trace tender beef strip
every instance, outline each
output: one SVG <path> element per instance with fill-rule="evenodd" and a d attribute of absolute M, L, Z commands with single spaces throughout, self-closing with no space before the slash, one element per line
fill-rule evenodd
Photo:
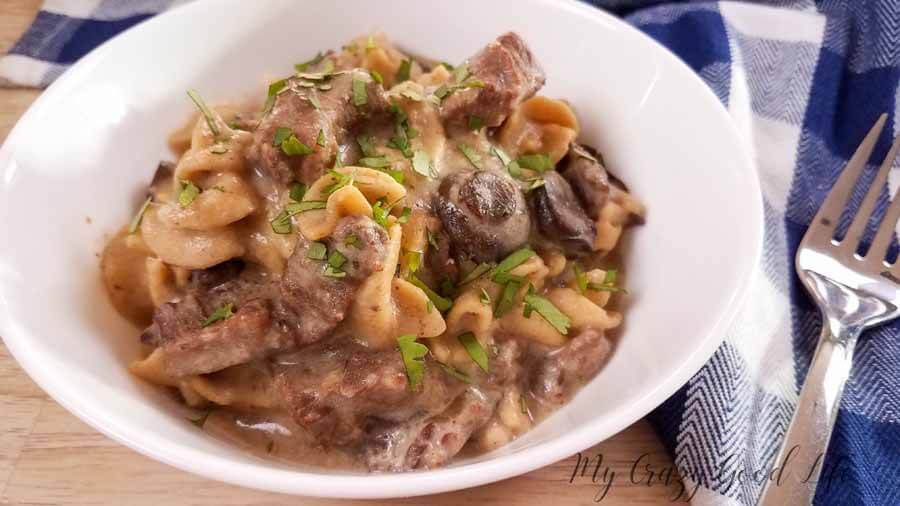
<path fill-rule="evenodd" d="M 214 288 L 222 285 L 237 278 L 244 269 L 245 263 L 241 260 L 237 259 L 233 259 L 221 263 L 206 269 L 199 269 L 191 271 L 190 286 L 191 290 L 195 292 L 204 293 Z"/>
<path fill-rule="evenodd" d="M 529 368 L 532 372 L 530 387 L 535 399 L 551 406 L 561 406 L 581 386 L 595 375 L 606 361 L 611 351 L 611 343 L 600 330 L 585 329 L 560 348 L 551 351 L 536 360 L 532 360 Z"/>
<path fill-rule="evenodd" d="M 164 354 L 163 364 L 167 373 L 175 377 L 210 373 L 265 356 L 274 351 L 291 346 L 290 339 L 278 332 L 272 331 L 269 307 L 267 301 L 253 300 L 235 309 L 233 316 L 195 331 L 181 334 L 172 339 L 161 342 L 160 348 Z"/>
<path fill-rule="evenodd" d="M 531 202 L 537 227 L 544 236 L 563 247 L 567 253 L 577 256 L 589 254 L 592 250 L 596 234 L 596 227 L 579 203 L 570 185 L 558 172 L 550 171 L 544 174 L 544 185 L 531 192 Z"/>
<path fill-rule="evenodd" d="M 489 44 L 469 60 L 468 67 L 473 79 L 481 80 L 485 85 L 481 88 L 471 88 L 457 91 L 444 100 L 441 109 L 442 118 L 448 122 L 465 122 L 470 115 L 482 118 L 486 127 L 498 127 L 518 104 L 534 95 L 543 85 L 545 81 L 544 73 L 521 37 L 515 33 L 506 33 Z"/>
<path fill-rule="evenodd" d="M 610 190 L 610 179 L 606 170 L 589 147 L 573 143 L 569 152 L 564 160 L 560 164 L 562 176 L 568 181 L 588 215 L 595 220 L 599 218 L 600 210 L 607 201 Z"/>
<path fill-rule="evenodd" d="M 389 105 L 381 85 L 373 81 L 367 72 L 357 69 L 334 75 L 325 82 L 332 88 L 326 90 L 301 86 L 302 80 L 298 78 L 290 78 L 288 89 L 277 96 L 272 110 L 261 119 L 254 133 L 253 143 L 248 151 L 249 160 L 279 182 L 286 184 L 296 179 L 310 185 L 323 174 L 326 168 L 332 166 L 340 145 L 346 143 L 354 127 L 361 121 L 379 118 L 386 115 Z M 314 150 L 310 155 L 287 156 L 280 147 L 274 145 L 275 132 L 279 127 L 290 128 L 299 141 Z M 353 80 L 365 81 L 366 97 L 365 105 L 355 105 L 353 99 Z M 319 132 L 323 133 L 324 147 L 317 144 Z"/>
<path fill-rule="evenodd" d="M 455 283 L 459 277 L 459 265 L 453 257 L 451 251 L 451 239 L 442 227 L 431 231 L 432 236 L 437 246 L 431 245 L 427 248 L 425 256 L 426 266 L 428 271 L 436 284 L 445 279 L 449 279 Z"/>
<path fill-rule="evenodd" d="M 499 395 L 495 392 L 485 392 L 475 388 L 470 388 L 455 399 L 453 403 L 443 412 L 430 418 L 419 418 L 398 424 L 383 424 L 371 432 L 363 449 L 363 458 L 371 471 L 405 471 L 415 469 L 430 469 L 442 466 L 460 451 L 472 434 L 489 420 L 495 410 Z"/>
<path fill-rule="evenodd" d="M 142 343 L 156 347 L 166 341 L 177 340 L 194 333 L 200 329 L 202 323 L 206 317 L 203 309 L 195 296 L 187 293 L 181 300 L 164 303 L 154 310 L 153 321 L 143 332 L 140 337 Z"/>
<path fill-rule="evenodd" d="M 530 229 L 530 218 L 524 196 L 516 184 L 507 175 L 493 171 L 478 171 L 466 173 L 458 173 L 447 177 L 441 182 L 434 206 L 452 242 L 455 254 L 483 262 L 493 261 L 511 252 L 527 242 Z"/>
<path fill-rule="evenodd" d="M 280 327 L 295 338 L 298 345 L 305 345 L 319 340 L 332 331 L 338 323 L 344 319 L 360 282 L 374 272 L 383 269 L 386 253 L 387 233 L 368 217 L 353 216 L 342 218 L 336 227 L 330 250 L 339 248 L 349 260 L 343 268 L 348 275 L 341 278 L 325 276 L 327 261 L 309 258 L 309 242 L 300 235 L 292 255 L 288 260 L 281 284 L 281 305 L 276 311 Z M 356 235 L 363 243 L 363 249 L 358 252 L 351 252 L 352 247 L 343 243 L 350 234 Z"/>
<path fill-rule="evenodd" d="M 397 350 L 374 350 L 349 338 L 337 338 L 310 345 L 292 354 L 280 357 L 275 366 L 277 371 L 276 388 L 288 411 L 296 422 L 310 431 L 323 444 L 349 445 L 361 441 L 367 426 L 382 420 L 401 422 L 414 417 L 441 412 L 464 387 L 462 383 L 439 370 L 433 363 L 426 364 L 426 373 L 418 390 L 413 392 L 409 387 L 402 358 Z"/>

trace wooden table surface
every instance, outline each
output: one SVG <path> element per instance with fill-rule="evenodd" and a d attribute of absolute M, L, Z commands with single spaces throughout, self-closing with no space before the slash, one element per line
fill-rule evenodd
<path fill-rule="evenodd" d="M 191 475 L 145 457 L 103 436 L 70 414 L 45 394 L 18 366 L 4 346 L 0 343 L 0 505 L 196 505 L 268 505 L 289 504 L 332 505 L 348 502 L 306 498 L 300 499 L 236 487 Z M 577 456 L 516 478 L 470 490 L 402 501 L 368 501 L 368 504 L 418 504 L 447 505 L 472 504 L 549 504 L 570 505 L 595 503 L 605 487 L 601 476 L 593 484 L 590 474 L 570 480 Z M 666 504 L 679 492 L 680 484 L 649 484 L 644 465 L 650 463 L 656 471 L 673 465 L 648 423 L 642 420 L 610 439 L 584 452 L 596 465 L 598 454 L 603 456 L 601 474 L 607 467 L 616 474 L 613 483 L 600 504 L 615 505 L 635 504 L 639 505 Z M 36 15 L 41 0 L 0 0 L 0 51 L 7 51 Z M 19 117 L 38 95 L 39 91 L 24 89 L 0 89 L 0 140 L 4 139 Z M 637 461 L 637 472 L 631 475 Z"/>

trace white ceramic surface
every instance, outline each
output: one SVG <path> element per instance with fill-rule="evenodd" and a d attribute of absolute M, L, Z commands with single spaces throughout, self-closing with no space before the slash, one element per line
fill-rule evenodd
<path fill-rule="evenodd" d="M 756 173 L 725 110 L 697 76 L 667 51 L 625 23 L 585 5 L 563 0 L 421 2 L 410 0 L 325 2 L 281 0 L 263 2 L 224 0 L 192 3 L 142 24 L 95 50 L 41 96 L 19 123 L 0 151 L 0 334 L 21 365 L 56 400 L 95 428 L 140 452 L 190 472 L 241 485 L 297 494 L 344 497 L 409 496 L 469 487 L 517 475 L 564 458 L 618 432 L 650 411 L 689 379 L 716 349 L 744 294 L 761 249 L 762 211 Z M 138 354 L 137 331 L 116 315 L 101 289 L 97 258 L 106 238 L 132 216 L 159 159 L 172 157 L 165 147 L 166 136 L 194 110 L 183 90 L 196 87 L 210 103 L 262 97 L 266 82 L 291 72 L 291 64 L 371 30 L 384 30 L 405 49 L 458 62 L 507 29 L 523 34 L 549 76 L 543 93 L 572 101 L 583 124 L 582 140 L 599 147 L 611 167 L 649 207 L 648 224 L 632 230 L 631 249 L 625 268 L 630 301 L 620 342 L 608 366 L 566 408 L 512 444 L 494 453 L 438 470 L 406 475 L 370 476 L 303 470 L 260 460 L 210 438 L 183 419 L 179 405 L 128 374 L 124 365 Z"/>

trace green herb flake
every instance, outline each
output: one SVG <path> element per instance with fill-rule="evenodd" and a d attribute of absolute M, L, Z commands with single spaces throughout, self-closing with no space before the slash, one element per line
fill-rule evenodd
<path fill-rule="evenodd" d="M 507 273 L 530 258 L 536 255 L 535 251 L 526 247 L 513 252 L 497 265 L 492 275 L 495 276 L 499 273 Z"/>
<path fill-rule="evenodd" d="M 494 310 L 494 317 L 501 317 L 511 309 L 515 302 L 515 296 L 521 286 L 520 282 L 510 281 L 504 287 L 501 297 Z"/>
<path fill-rule="evenodd" d="M 374 142 L 371 136 L 358 136 L 356 140 L 364 157 L 375 157 L 380 156 L 375 148 Z"/>
<path fill-rule="evenodd" d="M 343 254 L 336 250 L 334 250 L 328 257 L 328 264 L 332 267 L 336 269 L 341 269 L 346 262 L 347 262 L 347 258 Z"/>
<path fill-rule="evenodd" d="M 293 65 L 297 72 L 304 72 L 313 66 L 318 64 L 323 60 L 325 56 L 322 52 L 318 52 L 313 58 L 307 61 Z"/>
<path fill-rule="evenodd" d="M 446 69 L 451 72 L 454 70 L 454 66 L 451 64 L 445 61 L 443 61 L 438 64 Z"/>
<path fill-rule="evenodd" d="M 575 263 L 573 267 L 574 277 L 578 291 L 582 294 L 587 290 L 588 286 L 588 280 L 586 274 L 583 272 L 578 263 Z"/>
<path fill-rule="evenodd" d="M 326 142 L 324 132 L 321 128 L 318 132 L 317 137 L 316 144 L 320 146 L 320 147 L 324 147 L 326 146 Z"/>
<path fill-rule="evenodd" d="M 416 341 L 416 335 L 408 334 L 397 337 L 398 348 L 402 358 L 405 367 L 408 385 L 411 390 L 416 390 L 423 380 L 425 371 L 425 362 L 424 358 L 428 353 L 428 348 L 424 345 Z"/>
<path fill-rule="evenodd" d="M 363 249 L 363 244 L 360 238 L 354 233 L 350 233 L 344 238 L 343 243 L 346 246 L 351 247 L 351 246 L 357 249 Z"/>
<path fill-rule="evenodd" d="M 346 276 L 346 272 L 338 269 L 330 265 L 327 265 L 323 273 L 324 277 L 337 278 L 342 278 Z"/>
<path fill-rule="evenodd" d="M 475 280 L 479 278 L 491 269 L 492 265 L 488 263 L 481 263 L 473 269 L 460 281 L 459 285 L 464 285 Z"/>
<path fill-rule="evenodd" d="M 307 99 L 316 110 L 320 110 L 321 108 L 321 103 L 318 98 L 314 93 L 315 92 L 311 92 L 311 93 L 307 98 L 306 96 Z"/>
<path fill-rule="evenodd" d="M 423 150 L 415 150 L 412 161 L 412 166 L 415 172 L 428 178 L 435 178 L 436 176 L 428 153 Z"/>
<path fill-rule="evenodd" d="M 315 260 L 325 260 L 327 255 L 327 248 L 325 244 L 320 242 L 312 242 L 309 244 L 307 258 Z"/>
<path fill-rule="evenodd" d="M 289 156 L 298 156 L 307 155 L 313 153 L 313 149 L 300 141 L 296 136 L 293 134 L 281 143 L 281 148 L 284 153 Z"/>
<path fill-rule="evenodd" d="M 377 46 L 374 40 L 374 39 L 373 35 L 369 35 L 367 41 L 366 49 L 367 51 L 377 49 Z"/>
<path fill-rule="evenodd" d="M 373 211 L 373 220 L 384 228 L 386 229 L 388 225 L 387 217 L 389 216 L 390 208 L 384 201 L 383 199 L 379 199 L 374 203 L 372 207 Z"/>
<path fill-rule="evenodd" d="M 382 75 L 377 71 L 373 69 L 372 68 L 369 72 L 373 80 L 379 84 L 384 84 L 384 80 Z"/>
<path fill-rule="evenodd" d="M 524 300 L 526 306 L 530 307 L 540 315 L 562 335 L 567 335 L 571 322 L 568 316 L 563 313 L 549 300 L 536 294 L 530 293 L 525 295 Z"/>
<path fill-rule="evenodd" d="M 524 395 L 520 395 L 519 400 L 520 408 L 520 412 L 523 414 L 527 415 L 528 413 L 528 408 L 526 400 Z"/>
<path fill-rule="evenodd" d="M 400 216 L 398 217 L 397 222 L 401 224 L 404 224 L 408 222 L 411 216 L 412 209 L 408 207 L 404 207 L 401 212 Z"/>
<path fill-rule="evenodd" d="M 212 110 L 207 106 L 196 90 L 190 89 L 187 93 L 188 95 L 200 111 L 203 116 L 204 117 L 210 131 L 213 135 L 214 138 L 219 139 L 222 134 L 219 128 L 218 122 L 216 117 Z"/>
<path fill-rule="evenodd" d="M 434 91 L 433 95 L 441 102 L 451 93 L 450 88 L 445 84 L 443 84 Z"/>
<path fill-rule="evenodd" d="M 437 240 L 436 235 L 429 229 L 426 230 L 427 241 L 431 247 L 432 247 L 436 250 L 440 249 Z"/>
<path fill-rule="evenodd" d="M 395 80 L 396 83 L 400 83 L 406 81 L 410 79 L 411 67 L 411 62 L 410 58 L 402 60 L 397 72 Z"/>
<path fill-rule="evenodd" d="M 627 293 L 627 291 L 622 288 L 616 287 L 617 272 L 615 269 L 611 269 L 606 272 L 602 283 L 587 283 L 587 289 L 598 291 L 618 292 Z"/>
<path fill-rule="evenodd" d="M 527 188 L 525 189 L 525 193 L 529 193 L 545 185 L 545 180 L 542 178 L 536 178 L 531 180 L 531 182 Z"/>
<path fill-rule="evenodd" d="M 292 130 L 290 128 L 282 127 L 277 127 L 273 139 L 273 146 L 278 147 L 282 145 L 287 139 L 294 135 Z"/>
<path fill-rule="evenodd" d="M 518 179 L 522 179 L 522 169 L 517 161 L 512 161 L 507 165 L 507 169 L 511 177 Z"/>
<path fill-rule="evenodd" d="M 521 167 L 542 173 L 553 168 L 554 165 L 548 154 L 530 154 L 518 157 L 516 160 Z"/>
<path fill-rule="evenodd" d="M 285 207 L 285 211 L 291 216 L 308 211 L 321 209 L 325 209 L 327 202 L 324 200 L 309 200 L 305 201 L 288 203 Z"/>
<path fill-rule="evenodd" d="M 466 351 L 472 359 L 483 371 L 488 372 L 489 369 L 488 358 L 486 351 L 476 337 L 471 331 L 458 336 L 457 339 L 462 344 Z"/>
<path fill-rule="evenodd" d="M 441 362 L 435 362 L 442 370 L 451 376 L 465 383 L 470 384 L 474 384 L 474 380 L 470 376 L 463 372 L 449 365 L 445 364 Z"/>
<path fill-rule="evenodd" d="M 290 234 L 292 230 L 291 214 L 287 211 L 283 209 L 270 223 L 271 227 L 274 233 L 283 235 Z"/>
<path fill-rule="evenodd" d="M 132 234 L 136 233 L 139 228 L 145 213 L 153 199 L 152 196 L 148 196 L 147 198 L 140 207 L 136 215 L 132 219 L 129 225 L 128 229 L 128 233 Z"/>
<path fill-rule="evenodd" d="M 415 275 L 410 275 L 408 279 L 409 282 L 423 290 L 423 291 L 429 299 L 440 312 L 444 312 L 450 309 L 453 304 L 452 300 L 441 296 L 429 287 Z"/>
<path fill-rule="evenodd" d="M 375 169 L 379 169 L 389 167 L 391 166 L 391 162 L 387 158 L 386 156 L 377 156 L 373 157 L 363 157 L 358 160 L 357 164 L 361 166 Z"/>
<path fill-rule="evenodd" d="M 288 85 L 288 79 L 281 79 L 270 84 L 268 88 L 267 98 L 263 108 L 263 114 L 266 114 L 270 112 L 274 106 L 278 94 L 282 92 Z"/>
<path fill-rule="evenodd" d="M 452 76 L 455 82 L 462 83 L 466 78 L 470 76 L 468 65 L 464 63 L 458 66 L 452 70 Z"/>
<path fill-rule="evenodd" d="M 233 316 L 233 303 L 227 303 L 220 307 L 215 310 L 209 317 L 205 319 L 201 326 L 205 328 L 217 322 L 225 320 Z"/>
<path fill-rule="evenodd" d="M 482 169 L 481 162 L 481 158 L 479 154 L 472 147 L 467 144 L 462 143 L 457 145 L 458 149 L 476 169 Z"/>
<path fill-rule="evenodd" d="M 191 204 L 194 200 L 202 191 L 191 181 L 183 180 L 185 181 L 181 181 L 181 186 L 178 198 L 179 205 L 182 207 L 186 207 Z"/>
<path fill-rule="evenodd" d="M 418 271 L 421 265 L 422 253 L 418 251 L 408 250 L 405 255 L 407 268 L 410 273 L 414 273 Z"/>
<path fill-rule="evenodd" d="M 334 183 L 325 188 L 325 193 L 329 195 L 344 187 L 352 185 L 354 181 L 355 173 L 349 173 L 345 174 L 333 169 L 328 172 L 334 182 Z"/>
<path fill-rule="evenodd" d="M 490 295 L 489 294 L 484 288 L 481 288 L 481 294 L 479 299 L 482 304 L 485 305 L 489 306 L 492 304 Z"/>
<path fill-rule="evenodd" d="M 367 87 L 367 83 L 358 77 L 354 76 L 351 83 L 352 89 L 352 102 L 357 107 L 361 107 L 366 105 L 368 100 Z"/>
<path fill-rule="evenodd" d="M 473 131 L 481 129 L 484 125 L 484 120 L 480 116 L 474 115 L 468 115 L 468 128 Z"/>
<path fill-rule="evenodd" d="M 504 284 L 513 281 L 520 283 L 523 283 L 527 280 L 524 277 L 516 275 L 511 274 L 508 272 L 497 272 L 493 274 L 492 279 L 495 283 Z"/>
<path fill-rule="evenodd" d="M 400 170 L 380 169 L 386 173 L 393 178 L 396 182 L 400 184 L 404 184 L 405 178 L 404 173 Z"/>

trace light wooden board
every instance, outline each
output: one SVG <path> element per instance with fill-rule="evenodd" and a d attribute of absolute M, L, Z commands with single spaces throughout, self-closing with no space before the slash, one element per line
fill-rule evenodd
<path fill-rule="evenodd" d="M 193 476 L 147 458 L 106 438 L 71 415 L 49 398 L 22 371 L 0 343 L 0 505 L 108 505 L 112 506 L 209 505 L 260 505 L 302 504 L 316 506 L 343 504 L 343 501 L 296 498 L 244 489 Z M 589 473 L 569 483 L 577 457 L 572 458 L 519 477 L 470 490 L 430 497 L 397 501 L 369 502 L 365 504 L 498 505 L 586 505 L 595 503 L 595 495 L 603 489 L 602 476 L 593 484 Z M 600 504 L 615 505 L 667 504 L 680 488 L 675 484 L 647 483 L 646 463 L 658 472 L 673 465 L 646 421 L 640 421 L 614 437 L 585 452 L 596 463 L 598 454 L 604 457 L 601 473 L 607 466 L 616 474 L 613 485 Z M 40 0 L 0 0 L 0 51 L 7 51 L 32 20 L 40 6 Z M 18 118 L 38 95 L 38 91 L 0 89 L 0 139 L 4 139 Z M 643 456 L 635 475 L 631 475 L 633 464 Z"/>

